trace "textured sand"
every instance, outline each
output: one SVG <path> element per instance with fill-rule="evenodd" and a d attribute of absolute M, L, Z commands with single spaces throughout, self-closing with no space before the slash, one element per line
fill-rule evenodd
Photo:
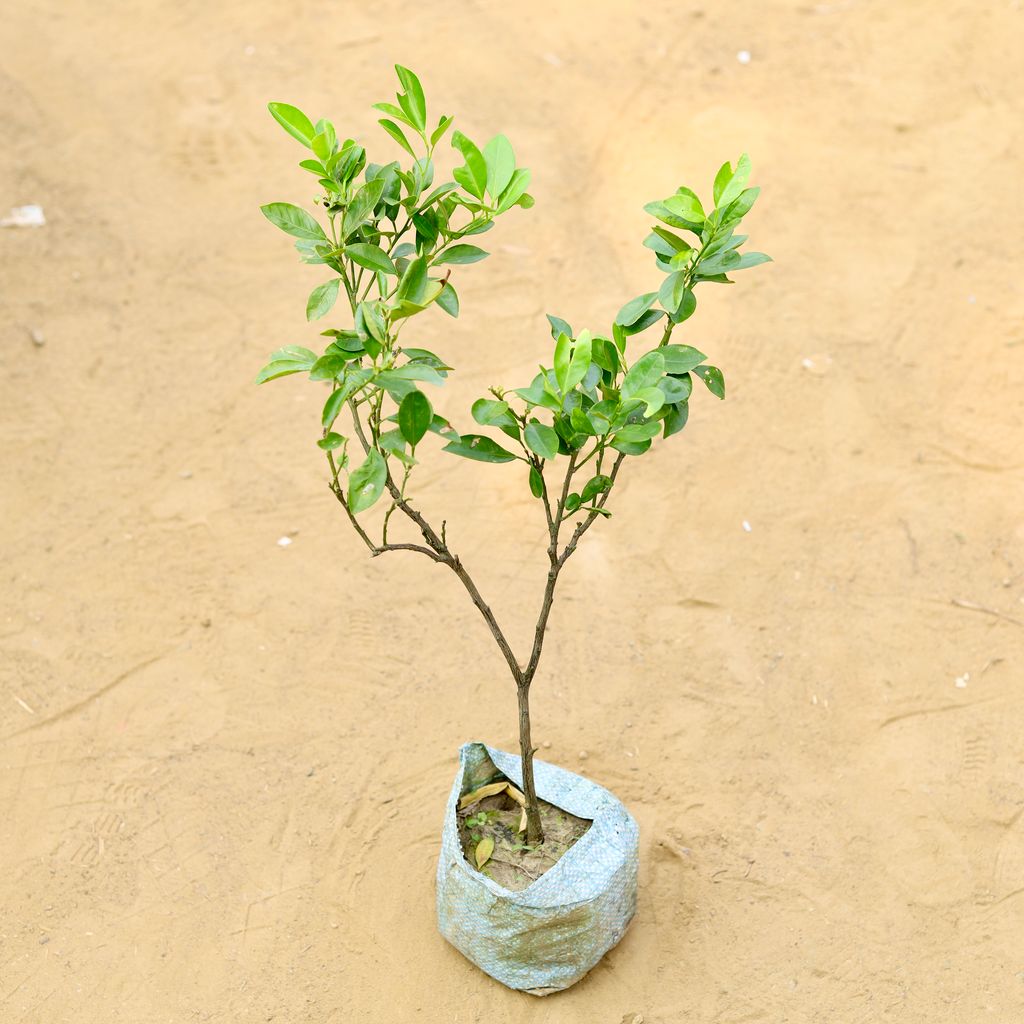
<path fill-rule="evenodd" d="M 0 70 L 0 208 L 40 202 L 46 227 L 0 230 L 0 518 L 0 1019 L 13 1024 L 290 1021 L 608 1024 L 639 1012 L 649 1024 L 1017 1022 L 1024 1018 L 1024 691 L 1024 464 L 1021 149 L 1024 13 L 1017 2 L 349 4 L 15 2 L 6 6 Z M 643 830 L 640 911 L 627 939 L 574 991 L 542 1002 L 504 990 L 476 971 L 435 934 L 432 884 L 441 813 L 462 740 L 514 743 L 515 699 L 497 651 L 454 578 L 414 555 L 369 561 L 327 491 L 315 437 L 321 393 L 295 378 L 256 390 L 250 380 L 271 348 L 315 339 L 301 312 L 318 271 L 304 267 L 256 209 L 261 202 L 308 198 L 297 147 L 266 116 L 267 99 L 290 100 L 394 154 L 368 106 L 390 96 L 392 61 L 419 69 L 433 110 L 455 111 L 469 135 L 504 129 L 533 173 L 537 208 L 505 218 L 489 262 L 459 272 L 463 318 L 424 317 L 422 339 L 461 368 L 439 403 L 460 422 L 488 384 L 525 382 L 548 347 L 544 311 L 598 327 L 652 282 L 641 203 L 687 182 L 706 192 L 718 163 L 748 148 L 765 194 L 748 222 L 753 242 L 778 262 L 741 275 L 733 290 L 706 288 L 684 335 L 726 369 L 729 400 L 697 400 L 686 432 L 628 471 L 613 521 L 596 526 L 566 573 L 535 698 L 535 735 L 548 757 L 608 785 L 634 809 Z M 544 571 L 537 509 L 516 473 L 439 457 L 420 473 L 420 503 L 439 517 L 521 647 L 526 644 Z"/>

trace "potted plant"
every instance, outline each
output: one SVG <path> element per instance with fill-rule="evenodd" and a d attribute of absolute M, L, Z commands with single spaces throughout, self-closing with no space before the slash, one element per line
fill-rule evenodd
<path fill-rule="evenodd" d="M 310 293 L 305 312 L 309 321 L 328 317 L 344 295 L 340 325 L 321 332 L 329 339 L 323 352 L 292 345 L 274 352 L 256 383 L 303 372 L 326 391 L 317 444 L 325 452 L 331 492 L 372 557 L 401 551 L 425 557 L 457 575 L 506 661 L 518 697 L 519 755 L 478 744 L 465 745 L 445 818 L 438 875 L 438 908 L 441 931 L 469 957 L 510 987 L 545 994 L 568 986 L 584 974 L 620 938 L 636 907 L 637 826 L 612 794 L 580 776 L 534 760 L 529 701 L 559 578 L 584 536 L 609 510 L 623 464 L 685 428 L 694 378 L 724 399 L 724 376 L 697 348 L 673 341 L 673 333 L 696 309 L 695 287 L 704 282 L 729 283 L 728 274 L 769 260 L 764 254 L 739 252 L 745 237 L 735 232 L 759 193 L 748 185 L 749 159 L 723 165 L 715 178 L 711 211 L 685 186 L 644 208 L 655 222 L 646 240 L 661 278 L 657 288 L 624 304 L 607 334 L 573 329 L 564 319 L 548 315 L 554 348 L 532 380 L 515 389 L 495 387 L 473 404 L 470 416 L 485 432 L 464 433 L 436 410 L 424 387 L 440 385 L 452 369 L 442 356 L 415 345 L 415 317 L 436 313 L 459 316 L 458 273 L 489 255 L 477 242 L 507 212 L 532 207 L 529 170 L 517 166 L 512 145 L 500 134 L 481 147 L 456 130 L 450 138 L 459 156 L 450 181 L 435 183 L 435 151 L 453 124 L 449 115 L 430 123 L 421 83 L 410 70 L 398 66 L 398 103 L 377 103 L 381 126 L 411 159 L 369 164 L 363 147 L 285 103 L 270 103 L 271 114 L 308 152 L 299 165 L 317 179 L 319 218 L 302 207 L 278 202 L 261 207 L 267 219 L 293 237 L 301 260 L 330 272 Z M 531 648 L 518 656 L 442 525 L 425 516 L 410 489 L 419 460 L 438 442 L 443 452 L 519 472 L 546 527 L 548 569 Z M 413 531 L 395 529 L 404 519 Z"/>

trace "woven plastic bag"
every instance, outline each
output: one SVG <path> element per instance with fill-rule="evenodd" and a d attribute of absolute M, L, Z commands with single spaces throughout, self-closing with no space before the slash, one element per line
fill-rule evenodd
<path fill-rule="evenodd" d="M 535 783 L 538 796 L 576 816 L 593 821 L 589 829 L 552 868 L 522 891 L 509 891 L 472 867 L 465 858 L 459 840 L 456 811 L 460 797 L 493 779 L 499 772 L 522 787 L 521 758 L 476 742 L 460 749 L 460 764 L 446 809 L 437 877 L 438 927 L 445 938 L 483 971 L 510 988 L 542 996 L 568 988 L 582 978 L 621 939 L 636 910 L 639 827 L 622 803 L 604 788 L 572 772 L 541 761 L 534 761 Z"/>

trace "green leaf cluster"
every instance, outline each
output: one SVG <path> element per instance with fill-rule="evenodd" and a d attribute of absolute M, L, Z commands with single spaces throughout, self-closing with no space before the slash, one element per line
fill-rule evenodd
<path fill-rule="evenodd" d="M 442 384 L 451 369 L 438 354 L 406 343 L 411 320 L 435 307 L 456 318 L 460 308 L 453 277 L 489 254 L 476 243 L 509 209 L 532 207 L 528 170 L 517 166 L 512 143 L 502 134 L 479 146 L 459 130 L 451 131 L 452 180 L 435 183 L 435 149 L 451 128 L 453 118 L 443 114 L 432 126 L 423 89 L 415 73 L 399 65 L 397 101 L 377 103 L 381 127 L 408 159 L 373 164 L 353 139 L 340 140 L 331 121 L 313 122 L 294 105 L 270 103 L 271 116 L 309 152 L 298 166 L 315 176 L 321 190 L 313 203 L 318 215 L 282 201 L 261 207 L 266 218 L 293 238 L 302 263 L 325 267 L 332 275 L 314 287 L 305 306 L 308 321 L 334 316 L 339 295 L 348 298 L 341 324 L 321 332 L 329 339 L 321 354 L 297 345 L 277 350 L 257 377 L 259 383 L 302 372 L 329 385 L 318 442 L 330 463 L 333 486 L 354 517 L 391 493 L 390 512 L 402 501 L 421 446 L 431 433 L 440 437 L 448 453 L 479 462 L 524 464 L 530 493 L 544 503 L 550 517 L 607 515 L 606 505 L 622 457 L 645 455 L 657 437 L 669 438 L 686 427 L 695 377 L 717 398 L 725 397 L 724 375 L 697 346 L 674 341 L 672 332 L 694 314 L 699 283 L 731 283 L 730 274 L 770 260 L 762 253 L 740 251 L 747 238 L 737 230 L 760 192 L 749 184 L 750 158 L 723 164 L 714 179 L 710 210 L 688 186 L 643 207 L 653 220 L 645 243 L 661 276 L 651 290 L 626 302 L 605 331 L 574 330 L 564 318 L 548 315 L 553 347 L 528 385 L 508 390 L 496 386 L 472 405 L 471 418 L 483 432 L 460 433 L 436 411 L 422 386 Z M 549 486 L 546 472 L 557 459 L 567 460 L 563 486 Z M 661 339 L 643 346 L 644 334 L 657 323 Z M 349 470 L 349 448 L 358 450 L 357 464 Z M 347 409 L 351 426 L 341 429 L 341 417 Z"/>

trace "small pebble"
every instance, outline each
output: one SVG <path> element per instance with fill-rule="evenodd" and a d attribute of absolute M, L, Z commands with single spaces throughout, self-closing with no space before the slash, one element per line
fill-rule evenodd
<path fill-rule="evenodd" d="M 179 473 L 180 479 L 191 479 L 193 475 L 192 471 L 188 470 L 184 470 Z"/>
<path fill-rule="evenodd" d="M 34 345 L 41 348 L 45 343 L 45 336 L 43 332 L 36 328 L 31 328 L 29 331 L 30 338 Z"/>
<path fill-rule="evenodd" d="M 278 546 L 283 548 L 288 546 L 292 544 L 292 539 L 287 536 L 283 536 L 278 539 L 277 544 Z"/>
<path fill-rule="evenodd" d="M 970 679 L 970 673 L 966 672 L 961 676 L 956 677 L 955 682 L 956 688 L 966 688 Z"/>
<path fill-rule="evenodd" d="M 739 63 L 746 65 L 750 63 L 751 59 L 751 53 L 747 50 L 741 50 L 736 55 Z"/>
<path fill-rule="evenodd" d="M 589 756 L 587 751 L 583 750 L 579 752 L 579 759 L 583 761 L 587 760 Z"/>
<path fill-rule="evenodd" d="M 544 741 L 542 745 L 544 749 L 550 749 L 551 747 L 551 742 L 549 741 Z"/>
<path fill-rule="evenodd" d="M 249 57 L 255 55 L 256 51 L 256 47 L 250 44 L 245 47 L 243 52 L 245 56 Z"/>

